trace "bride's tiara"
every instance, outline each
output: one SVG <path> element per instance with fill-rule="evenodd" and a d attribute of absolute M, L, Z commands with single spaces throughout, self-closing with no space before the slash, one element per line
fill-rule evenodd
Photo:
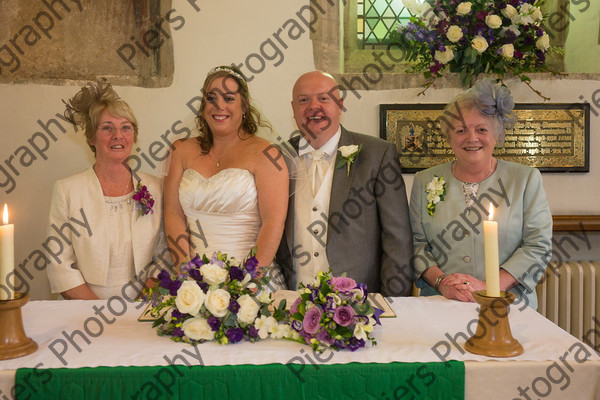
<path fill-rule="evenodd" d="M 211 70 L 210 70 L 208 74 L 209 76 L 215 73 L 220 72 L 226 72 L 231 75 L 237 78 L 243 82 L 246 83 L 246 79 L 240 74 L 235 71 L 234 70 L 227 67 L 216 67 Z"/>

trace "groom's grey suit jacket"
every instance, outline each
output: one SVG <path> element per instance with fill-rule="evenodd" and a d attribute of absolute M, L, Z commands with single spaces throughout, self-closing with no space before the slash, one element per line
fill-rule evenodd
<path fill-rule="evenodd" d="M 338 146 L 360 145 L 361 149 L 350 169 L 348 176 L 346 166 L 334 169 L 329 211 L 326 246 L 328 260 L 335 276 L 339 276 L 343 273 L 359 282 L 366 283 L 370 292 L 380 292 L 387 296 L 409 296 L 412 286 L 412 276 L 410 265 L 413 249 L 406 191 L 397 152 L 394 145 L 381 139 L 349 131 L 342 127 Z M 297 244 L 294 249 L 295 179 L 290 179 L 290 198 L 284 234 L 277 256 L 277 260 L 285 276 L 288 287 L 292 288 L 295 275 L 292 260 L 295 256 L 299 261 L 314 256 Z M 290 139 L 290 144 L 297 153 L 300 136 Z"/>

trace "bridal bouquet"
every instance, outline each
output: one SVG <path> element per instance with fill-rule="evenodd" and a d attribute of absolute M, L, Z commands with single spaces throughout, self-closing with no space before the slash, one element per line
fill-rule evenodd
<path fill-rule="evenodd" d="M 530 72 L 550 72 L 545 63 L 547 51 L 561 52 L 550 46 L 550 38 L 544 27 L 544 17 L 540 8 L 545 0 L 511 0 L 499 1 L 477 0 L 468 1 L 452 0 L 426 0 L 420 3 L 415 0 L 402 0 L 411 14 L 410 23 L 405 26 L 399 25 L 393 36 L 397 43 L 406 53 L 407 59 L 416 63 L 408 72 L 422 72 L 427 80 L 424 85 L 425 89 L 422 93 L 447 69 L 460 74 L 462 85 L 466 86 L 481 73 L 496 74 L 501 81 L 507 71 L 517 76 L 537 94 L 547 100 L 542 94 L 531 86 L 531 80 L 523 73 Z"/>
<path fill-rule="evenodd" d="M 300 335 L 299 341 L 308 344 L 316 351 L 321 352 L 330 347 L 335 350 L 346 349 L 354 351 L 365 346 L 370 341 L 374 346 L 377 342 L 371 335 L 375 325 L 380 324 L 379 316 L 383 312 L 372 307 L 367 298 L 367 290 L 366 285 L 356 283 L 353 279 L 345 277 L 332 277 L 330 273 L 319 272 L 315 282 L 307 285 L 301 284 L 299 290 L 300 296 L 292 305 L 290 309 L 290 322 L 292 329 Z"/>
<path fill-rule="evenodd" d="M 145 301 L 152 303 L 151 315 L 157 318 L 153 325 L 157 330 L 158 335 L 168 335 L 175 341 L 193 344 L 214 340 L 221 344 L 236 343 L 244 339 L 252 341 L 269 337 L 281 338 L 295 335 L 284 321 L 286 317 L 285 302 L 275 309 L 271 305 L 271 295 L 262 287 L 268 283 L 268 276 L 256 280 L 258 261 L 253 257 L 240 264 L 217 251 L 210 259 L 205 254 L 201 258 L 197 256 L 190 261 L 183 263 L 178 274 L 172 278 L 166 270 L 162 270 L 158 277 L 160 281 L 159 286 L 148 290 L 145 294 Z"/>

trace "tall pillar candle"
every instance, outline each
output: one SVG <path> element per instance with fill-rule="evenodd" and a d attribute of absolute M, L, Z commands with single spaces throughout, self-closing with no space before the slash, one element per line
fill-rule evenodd
<path fill-rule="evenodd" d="M 8 211 L 7 206 L 5 203 L 3 213 L 3 225 L 0 225 L 0 300 L 9 300 L 13 298 L 14 280 L 14 224 L 8 224 Z"/>
<path fill-rule="evenodd" d="M 484 243 L 485 261 L 486 283 L 486 295 L 492 297 L 500 297 L 499 270 L 498 230 L 498 223 L 493 220 L 494 209 L 492 204 L 490 204 L 489 216 L 489 220 L 483 222 L 484 226 Z"/>

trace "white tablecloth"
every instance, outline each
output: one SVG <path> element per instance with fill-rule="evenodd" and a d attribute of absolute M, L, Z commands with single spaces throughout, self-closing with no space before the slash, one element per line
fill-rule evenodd
<path fill-rule="evenodd" d="M 440 353 L 447 360 L 465 361 L 466 377 L 466 398 L 479 399 L 542 397 L 556 399 L 600 399 L 600 357 L 590 348 L 531 309 L 520 310 L 517 306 L 511 306 L 510 321 L 513 335 L 524 347 L 524 354 L 511 358 L 490 358 L 464 352 L 464 342 L 474 331 L 478 317 L 477 304 L 452 301 L 439 297 L 413 297 L 388 299 L 398 317 L 381 320 L 384 324 L 374 330 L 378 345 L 356 351 L 326 352 L 317 357 L 308 346 L 284 340 L 268 340 L 256 343 L 241 343 L 223 346 L 212 342 L 194 346 L 173 342 L 166 337 L 158 337 L 149 322 L 138 322 L 137 318 L 141 312 L 142 303 L 130 303 L 117 299 L 110 301 L 36 301 L 28 303 L 22 310 L 26 334 L 38 343 L 39 349 L 33 354 L 17 359 L 0 361 L 0 396 L 10 393 L 16 369 L 24 367 L 57 368 L 77 368 L 81 367 L 166 365 L 177 356 L 178 364 L 203 365 L 219 365 L 289 363 L 297 364 L 367 362 L 441 362 Z"/>

